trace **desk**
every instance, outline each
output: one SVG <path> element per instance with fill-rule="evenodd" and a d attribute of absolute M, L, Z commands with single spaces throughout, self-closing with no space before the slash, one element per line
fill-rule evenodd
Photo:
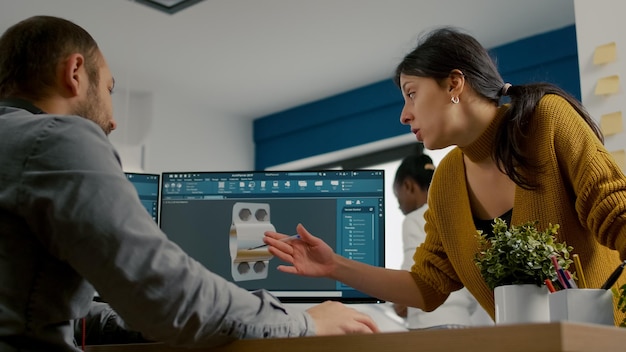
<path fill-rule="evenodd" d="M 395 332 L 364 335 L 327 336 L 254 340 L 240 340 L 218 348 L 193 350 L 168 347 L 161 344 L 93 346 L 87 348 L 87 352 L 181 352 L 200 351 L 223 352 L 260 352 L 283 351 L 311 352 L 315 351 L 368 352 L 410 352 L 420 351 L 437 352 L 462 351 L 467 352 L 493 352 L 497 351 L 516 352 L 606 352 L 622 350 L 626 347 L 626 328 L 564 322 L 539 324 L 527 324 L 446 330 Z"/>

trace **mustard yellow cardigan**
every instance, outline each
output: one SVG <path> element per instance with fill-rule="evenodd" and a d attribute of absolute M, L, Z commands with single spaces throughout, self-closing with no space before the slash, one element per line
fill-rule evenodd
<path fill-rule="evenodd" d="M 599 288 L 612 272 L 626 256 L 626 178 L 614 160 L 579 114 L 561 96 L 547 95 L 540 101 L 530 124 L 531 131 L 526 147 L 530 155 L 542 164 L 542 168 L 529 175 L 541 188 L 534 190 L 516 189 L 511 223 L 516 225 L 529 221 L 539 221 L 538 228 L 543 229 L 550 223 L 559 223 L 558 240 L 567 242 L 580 257 L 588 287 Z M 429 192 L 429 210 L 425 213 L 427 239 L 415 252 L 412 272 L 415 282 L 423 294 L 427 311 L 438 307 L 450 292 L 465 286 L 493 318 L 494 314 L 493 291 L 488 288 L 473 260 L 478 248 L 478 244 L 466 184 L 463 155 L 475 161 L 491 157 L 497 127 L 501 123 L 503 114 L 508 107 L 505 105 L 499 109 L 497 116 L 479 139 L 467 147 L 454 149 L 442 160 L 435 173 Z M 618 283 L 626 282 L 623 277 Z"/>

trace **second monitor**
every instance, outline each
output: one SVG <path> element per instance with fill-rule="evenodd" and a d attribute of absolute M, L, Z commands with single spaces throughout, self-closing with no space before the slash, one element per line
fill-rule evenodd
<path fill-rule="evenodd" d="M 163 231 L 189 254 L 210 270 L 249 290 L 265 288 L 285 302 L 318 302 L 330 299 L 346 302 L 377 302 L 381 301 L 331 279 L 303 277 L 280 272 L 275 267 L 283 262 L 271 255 L 262 242 L 263 234 L 267 229 L 294 235 L 297 223 L 302 223 L 312 234 L 323 239 L 340 255 L 375 266 L 384 266 L 384 172 L 380 170 L 328 170 L 307 172 L 176 172 L 162 173 L 160 225 Z"/>
<path fill-rule="evenodd" d="M 143 206 L 152 217 L 155 222 L 158 223 L 159 210 L 158 205 L 159 205 L 160 179 L 160 174 L 141 173 L 133 172 L 125 172 L 127 179 L 132 183 L 136 190 Z"/>

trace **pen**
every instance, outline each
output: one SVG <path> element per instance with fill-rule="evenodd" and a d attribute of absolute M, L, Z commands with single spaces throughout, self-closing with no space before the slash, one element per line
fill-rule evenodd
<path fill-rule="evenodd" d="M 552 293 L 556 292 L 556 290 L 552 283 L 553 282 L 549 279 L 545 279 L 545 281 L 544 281 L 550 293 Z"/>
<path fill-rule="evenodd" d="M 568 270 L 564 270 L 564 272 L 567 282 L 570 284 L 571 288 L 578 288 L 578 286 L 574 280 L 573 279 L 573 278 Z"/>
<path fill-rule="evenodd" d="M 561 285 L 559 280 L 555 280 L 557 281 L 551 281 L 555 289 L 555 291 L 559 291 L 563 289 L 566 289 L 566 287 L 564 287 Z"/>
<path fill-rule="evenodd" d="M 565 269 L 559 268 L 558 271 L 559 277 L 562 278 L 565 288 L 569 289 L 573 287 L 572 286 L 570 282 L 570 280 L 568 280 L 567 276 L 564 270 Z"/>
<path fill-rule="evenodd" d="M 625 265 L 626 265 L 626 260 L 625 260 L 617 267 L 609 277 L 605 283 L 601 286 L 601 289 L 609 290 L 615 283 L 619 277 L 622 273 Z"/>
<path fill-rule="evenodd" d="M 578 254 L 573 254 L 572 257 L 575 266 L 578 279 L 580 288 L 586 288 L 588 287 L 585 279 L 584 273 L 583 275 L 582 265 Z"/>
<path fill-rule="evenodd" d="M 556 272 L 557 276 L 559 282 L 563 288 L 571 288 L 571 286 L 567 280 L 562 268 L 560 266 L 556 257 L 557 256 L 551 255 L 550 258 L 551 259 Z"/>
<path fill-rule="evenodd" d="M 286 242 L 292 240 L 301 238 L 300 237 L 300 235 L 298 234 L 281 239 L 280 241 L 282 242 Z M 261 245 L 249 248 L 247 249 L 250 250 L 256 249 L 260 248 L 269 246 L 267 244 L 263 244 Z"/>

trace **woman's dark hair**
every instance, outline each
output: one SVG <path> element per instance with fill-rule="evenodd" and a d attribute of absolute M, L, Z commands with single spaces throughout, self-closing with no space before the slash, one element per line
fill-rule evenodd
<path fill-rule="evenodd" d="M 394 184 L 400 184 L 407 178 L 413 179 L 419 186 L 422 190 L 427 191 L 431 183 L 435 168 L 432 159 L 427 155 L 422 154 L 418 155 L 410 155 L 404 158 L 396 171 L 394 180 Z"/>
<path fill-rule="evenodd" d="M 603 143 L 603 137 L 599 128 L 578 100 L 560 88 L 550 83 L 538 83 L 522 85 L 516 85 L 503 89 L 505 84 L 488 52 L 475 38 L 452 27 L 444 27 L 434 30 L 425 36 L 414 50 L 408 54 L 396 68 L 394 82 L 400 88 L 400 74 L 432 78 L 441 83 L 455 69 L 462 71 L 468 85 L 479 95 L 499 106 L 502 95 L 510 96 L 510 107 L 505 114 L 503 123 L 499 127 L 494 145 L 493 158 L 499 169 L 505 173 L 519 186 L 526 189 L 532 189 L 539 187 L 526 177 L 524 171 L 536 168 L 535 161 L 531 160 L 522 147 L 524 139 L 528 137 L 527 127 L 541 98 L 547 94 L 555 94 L 564 98 L 582 117 Z"/>
<path fill-rule="evenodd" d="M 85 66 L 91 85 L 97 85 L 99 80 L 98 67 L 99 59 L 97 42 L 83 28 L 69 21 L 60 18 L 48 16 L 35 16 L 24 20 L 7 29 L 0 39 L 0 99 L 7 98 L 21 98 L 29 100 L 36 100 L 46 96 L 56 80 L 56 73 L 59 62 L 73 53 L 81 53 L 85 58 Z"/>

